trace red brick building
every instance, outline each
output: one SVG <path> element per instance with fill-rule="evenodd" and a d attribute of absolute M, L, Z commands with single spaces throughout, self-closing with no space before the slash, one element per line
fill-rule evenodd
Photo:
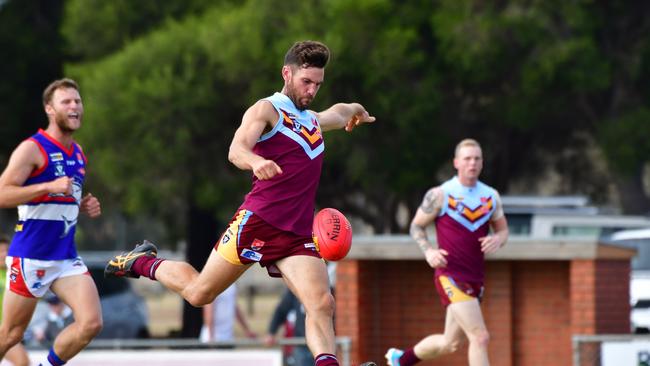
<path fill-rule="evenodd" d="M 526 241 L 511 239 L 506 247 L 487 259 L 486 290 L 482 307 L 491 339 L 489 348 L 491 364 L 501 366 L 555 366 L 572 364 L 572 345 L 571 338 L 573 334 L 598 334 L 629 333 L 629 292 L 630 258 L 635 254 L 633 250 L 586 241 Z M 355 238 L 350 255 L 338 264 L 336 290 L 337 305 L 336 322 L 337 335 L 352 337 L 351 365 L 368 360 L 384 364 L 383 354 L 390 347 L 406 348 L 413 345 L 425 335 L 442 332 L 444 324 L 444 312 L 433 284 L 433 271 L 426 263 L 417 246 L 406 236 Z M 421 365 L 467 365 L 466 347 L 455 354 L 426 362 Z"/>

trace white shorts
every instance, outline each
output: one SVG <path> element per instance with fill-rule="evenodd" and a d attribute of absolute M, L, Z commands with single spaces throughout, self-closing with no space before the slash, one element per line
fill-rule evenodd
<path fill-rule="evenodd" d="M 76 275 L 89 274 L 88 269 L 80 257 L 72 259 L 58 260 L 41 260 L 6 256 L 8 283 L 8 288 L 13 292 L 26 297 L 35 298 L 41 298 L 47 292 L 54 281 L 60 278 Z"/>

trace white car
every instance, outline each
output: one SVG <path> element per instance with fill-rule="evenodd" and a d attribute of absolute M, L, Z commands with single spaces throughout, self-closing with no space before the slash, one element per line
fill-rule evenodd
<path fill-rule="evenodd" d="M 632 331 L 634 333 L 650 333 L 650 299 L 640 299 L 633 305 L 630 318 Z"/>

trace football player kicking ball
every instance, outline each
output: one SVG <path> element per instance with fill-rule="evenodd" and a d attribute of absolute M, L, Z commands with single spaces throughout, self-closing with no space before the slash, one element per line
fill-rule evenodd
<path fill-rule="evenodd" d="M 314 215 L 315 197 L 320 177 L 324 150 L 323 131 L 345 128 L 349 132 L 360 123 L 375 122 L 364 107 L 359 103 L 336 104 L 321 112 L 315 112 L 307 109 L 317 93 L 324 79 L 324 70 L 329 58 L 329 49 L 320 42 L 305 41 L 295 43 L 286 54 L 282 71 L 284 85 L 281 92 L 258 101 L 246 111 L 231 143 L 228 159 L 239 168 L 253 171 L 253 186 L 210 255 L 200 274 L 189 263 L 164 260 L 156 257 L 156 248 L 152 243 L 144 242 L 128 253 L 116 256 L 108 263 L 105 274 L 109 276 L 148 277 L 161 283 L 179 294 L 193 306 L 207 305 L 256 262 L 267 268 L 270 276 L 281 277 L 306 308 L 306 339 L 317 366 L 339 366 L 335 353 L 335 338 L 333 324 L 334 299 L 330 291 L 326 266 L 316 249 L 312 239 L 312 223 Z"/>
<path fill-rule="evenodd" d="M 410 366 L 419 362 L 454 352 L 467 337 L 469 341 L 468 362 L 470 366 L 488 366 L 488 334 L 479 303 L 483 292 L 484 270 L 484 255 L 495 252 L 506 243 L 509 231 L 499 195 L 496 190 L 478 181 L 483 163 L 481 147 L 474 139 L 465 139 L 457 145 L 453 162 L 458 175 L 427 192 L 411 223 L 411 235 L 421 248 L 429 265 L 435 269 L 435 285 L 446 312 L 444 333 L 427 336 L 413 347 L 404 351 L 394 348 L 388 350 L 386 357 L 390 366 Z M 435 222 L 438 248 L 434 248 L 427 238 L 426 227 Z"/>

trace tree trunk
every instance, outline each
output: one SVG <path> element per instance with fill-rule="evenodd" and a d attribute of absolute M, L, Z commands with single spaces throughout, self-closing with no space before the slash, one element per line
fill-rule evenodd
<path fill-rule="evenodd" d="M 198 207 L 194 204 L 190 203 L 189 211 L 188 232 L 188 241 L 185 254 L 188 262 L 199 271 L 203 268 L 220 233 L 220 225 L 214 217 L 212 212 Z M 197 308 L 184 301 L 181 337 L 188 338 L 198 338 L 203 323 L 202 312 L 202 308 Z"/>
<path fill-rule="evenodd" d="M 620 204 L 624 214 L 646 215 L 650 213 L 650 200 L 645 193 L 643 182 L 643 169 L 639 168 L 632 176 L 618 176 L 616 179 L 616 185 L 620 200 Z"/>

